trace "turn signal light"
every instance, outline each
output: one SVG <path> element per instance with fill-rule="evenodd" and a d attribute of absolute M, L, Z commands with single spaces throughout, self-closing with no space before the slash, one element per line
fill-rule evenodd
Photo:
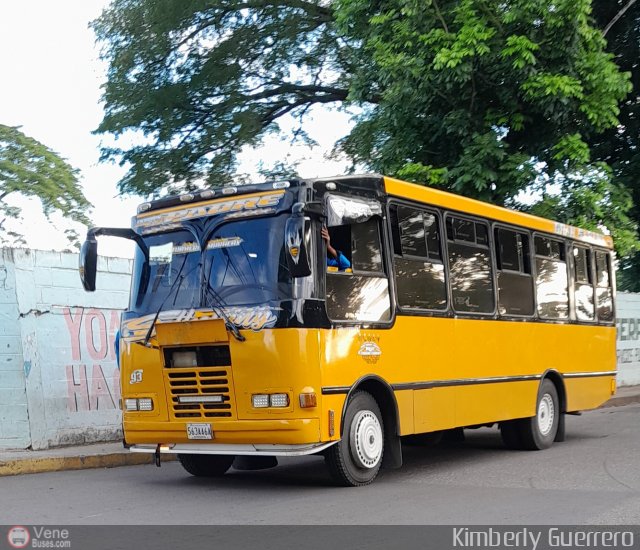
<path fill-rule="evenodd" d="M 300 408 L 311 408 L 317 406 L 317 398 L 315 393 L 301 393 L 299 396 Z"/>

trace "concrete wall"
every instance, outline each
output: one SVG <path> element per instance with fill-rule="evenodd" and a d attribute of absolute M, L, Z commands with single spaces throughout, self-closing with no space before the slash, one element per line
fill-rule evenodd
<path fill-rule="evenodd" d="M 3 248 L 0 260 L 0 447 L 41 449 L 53 446 L 119 439 L 121 435 L 119 372 L 115 358 L 114 337 L 119 325 L 120 313 L 127 305 L 131 268 L 130 260 L 99 257 L 98 290 L 91 294 L 82 289 L 77 270 L 78 254 Z"/>
<path fill-rule="evenodd" d="M 617 328 L 618 372 L 617 382 L 619 386 L 640 385 L 640 294 L 618 293 L 616 317 Z"/>
<path fill-rule="evenodd" d="M 10 250 L 3 250 L 0 259 L 0 447 L 17 448 L 27 448 L 30 444 L 28 408 L 23 363 L 20 315 L 17 302 L 16 283 L 16 272 Z"/>

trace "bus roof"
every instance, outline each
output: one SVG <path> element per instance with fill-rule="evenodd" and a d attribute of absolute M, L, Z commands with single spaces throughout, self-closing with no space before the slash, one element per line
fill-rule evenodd
<path fill-rule="evenodd" d="M 519 212 L 462 196 L 384 176 L 384 184 L 386 192 L 391 196 L 420 202 L 473 215 L 481 216 L 489 219 L 561 236 L 608 248 L 613 248 L 613 241 L 611 237 L 600 233 L 579 228 L 528 214 Z"/>

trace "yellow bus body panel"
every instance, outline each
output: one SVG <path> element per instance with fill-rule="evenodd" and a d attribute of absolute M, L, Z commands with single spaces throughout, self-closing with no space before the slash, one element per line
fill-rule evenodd
<path fill-rule="evenodd" d="M 334 440 L 340 438 L 340 424 L 348 389 L 365 377 L 377 377 L 393 388 L 398 410 L 400 434 L 405 435 L 533 416 L 541 376 L 550 369 L 563 376 L 567 397 L 567 412 L 598 407 L 611 396 L 613 376 L 587 376 L 615 370 L 615 327 L 450 318 L 397 316 L 394 328 L 370 330 L 347 326 L 331 330 L 305 329 L 267 329 L 259 332 L 245 331 L 246 341 L 225 340 L 231 349 L 232 366 L 228 370 L 229 383 L 233 389 L 233 407 L 230 418 L 198 419 L 193 421 L 211 422 L 217 443 L 249 443 L 300 444 Z M 180 370 L 163 368 L 160 351 L 124 340 L 122 381 L 123 397 L 153 397 L 153 412 L 124 412 L 125 435 L 128 443 L 187 443 L 186 425 L 191 419 L 178 419 L 171 413 L 168 373 Z M 158 326 L 158 339 L 178 345 L 216 343 L 207 340 L 216 331 L 206 321 Z M 254 409 L 251 404 L 251 394 L 286 393 L 290 396 L 289 408 Z M 319 406 L 309 409 L 299 407 L 299 393 L 316 393 Z M 130 384 L 132 371 L 140 369 L 145 373 L 141 383 Z M 379 355 L 362 354 L 371 342 L 381 350 Z M 322 395 L 323 389 L 343 388 L 342 393 Z M 515 378 L 515 381 L 491 381 L 502 377 Z M 329 426 L 331 414 L 335 425 Z"/>

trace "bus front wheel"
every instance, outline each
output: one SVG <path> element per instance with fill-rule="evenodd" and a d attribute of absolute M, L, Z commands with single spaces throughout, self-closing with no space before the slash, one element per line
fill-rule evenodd
<path fill-rule="evenodd" d="M 384 427 L 380 409 L 376 401 L 369 393 L 362 391 L 357 391 L 350 399 L 345 413 L 342 440 L 328 448 L 325 454 L 325 461 L 332 477 L 337 484 L 344 486 L 361 486 L 369 484 L 376 478 L 381 466 L 384 449 Z"/>
<path fill-rule="evenodd" d="M 235 458 L 233 455 L 215 455 L 193 454 L 178 454 L 178 460 L 186 471 L 192 475 L 198 477 L 218 477 L 223 475 L 231 466 Z"/>

